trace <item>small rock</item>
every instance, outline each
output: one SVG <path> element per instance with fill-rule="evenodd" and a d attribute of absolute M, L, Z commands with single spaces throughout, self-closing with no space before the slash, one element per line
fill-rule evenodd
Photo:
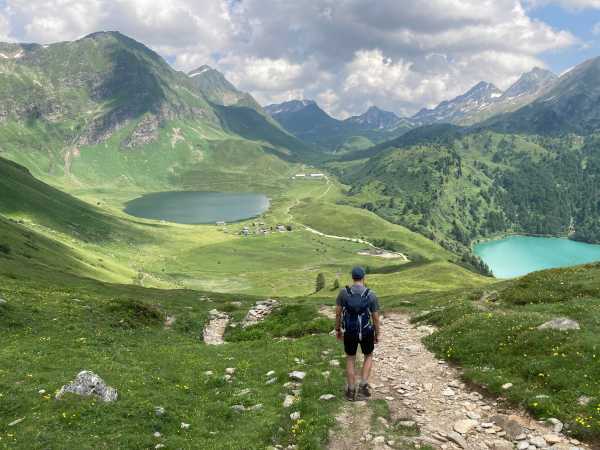
<path fill-rule="evenodd" d="M 306 373 L 301 371 L 294 371 L 289 373 L 289 377 L 294 380 L 297 381 L 301 381 L 305 379 Z"/>
<path fill-rule="evenodd" d="M 549 444 L 557 444 L 561 442 L 562 442 L 562 438 L 559 436 L 555 434 L 547 434 L 543 436 L 543 439 Z"/>
<path fill-rule="evenodd" d="M 559 420 L 555 418 L 549 418 L 548 421 L 551 425 L 552 423 L 554 433 L 559 433 L 563 430 L 564 426 L 562 422 Z"/>
<path fill-rule="evenodd" d="M 277 382 L 277 378 L 270 378 L 272 379 L 267 380 L 266 384 L 268 385 L 273 384 Z"/>
<path fill-rule="evenodd" d="M 506 383 L 502 385 L 502 389 L 505 390 L 507 390 L 513 387 L 513 383 Z"/>
<path fill-rule="evenodd" d="M 493 423 L 485 422 L 486 423 L 481 423 L 481 427 L 485 429 L 493 428 L 494 426 L 494 424 Z"/>
<path fill-rule="evenodd" d="M 164 415 L 165 413 L 165 408 L 161 406 L 157 406 L 154 408 L 155 414 L 156 416 L 160 417 Z"/>
<path fill-rule="evenodd" d="M 38 394 L 42 395 L 46 393 L 46 390 L 44 389 L 40 389 L 38 392 Z"/>
<path fill-rule="evenodd" d="M 159 432 L 157 431 L 153 433 L 153 435 L 155 438 L 159 438 L 163 435 Z"/>
<path fill-rule="evenodd" d="M 478 422 L 474 420 L 470 419 L 466 419 L 458 421 L 454 424 L 453 429 L 457 432 L 461 434 L 466 434 L 479 424 L 478 423 Z"/>
<path fill-rule="evenodd" d="M 507 436 L 512 440 L 516 440 L 516 437 L 523 433 L 523 427 L 519 423 L 505 415 L 496 415 L 490 420 L 498 426 L 503 429 Z"/>
<path fill-rule="evenodd" d="M 527 450 L 529 447 L 529 442 L 525 440 L 521 440 L 517 445 L 517 450 Z"/>
<path fill-rule="evenodd" d="M 157 449 L 161 449 L 167 447 L 164 444 L 160 443 L 154 446 L 156 447 L 153 448 Z"/>
<path fill-rule="evenodd" d="M 513 447 L 512 443 L 509 442 L 504 440 L 497 440 L 493 441 L 490 447 L 491 450 L 513 450 L 514 447 Z"/>
<path fill-rule="evenodd" d="M 243 405 L 238 404 L 231 406 L 231 409 L 237 412 L 242 412 L 246 410 L 245 406 Z"/>
<path fill-rule="evenodd" d="M 254 405 L 249 408 L 248 409 L 248 410 L 253 411 L 257 411 L 262 409 L 263 408 L 263 404 L 259 403 L 259 404 Z"/>
<path fill-rule="evenodd" d="M 446 396 L 447 397 L 455 396 L 455 392 L 454 390 L 450 388 L 447 388 L 442 391 L 442 395 Z"/>
<path fill-rule="evenodd" d="M 466 414 L 468 418 L 473 420 L 477 420 L 481 419 L 481 415 L 480 414 L 473 411 L 470 411 Z"/>
<path fill-rule="evenodd" d="M 411 420 L 405 420 L 403 421 L 399 421 L 398 424 L 399 426 L 407 428 L 412 428 L 416 426 L 416 422 Z"/>
<path fill-rule="evenodd" d="M 99 398 L 105 402 L 112 402 L 117 400 L 118 396 L 117 390 L 106 385 L 104 381 L 97 375 L 90 371 L 84 370 L 77 375 L 74 381 L 69 384 L 62 387 L 56 395 L 56 399 L 60 399 L 67 393 L 71 393 L 83 396 L 94 396 Z"/>
<path fill-rule="evenodd" d="M 337 360 L 332 360 L 329 362 L 330 366 L 335 367 L 339 367 L 340 365 L 339 361 Z"/>
<path fill-rule="evenodd" d="M 331 394 L 324 394 L 319 397 L 319 399 L 323 401 L 327 401 L 331 400 L 335 398 L 335 395 Z"/>
<path fill-rule="evenodd" d="M 190 428 L 190 424 L 182 422 L 181 423 L 181 429 L 188 429 Z"/>
<path fill-rule="evenodd" d="M 468 449 L 469 447 L 467 443 L 463 437 L 459 434 L 455 432 L 451 431 L 452 432 L 448 432 L 446 437 L 451 441 L 455 443 L 459 446 L 464 449 Z"/>
<path fill-rule="evenodd" d="M 270 371 L 266 374 L 266 377 L 270 378 L 274 376 L 276 372 L 272 370 Z"/>
<path fill-rule="evenodd" d="M 24 421 L 25 419 L 25 417 L 22 418 L 18 419 L 17 419 L 13 421 L 8 424 L 8 427 L 12 427 Z"/>
<path fill-rule="evenodd" d="M 592 400 L 592 398 L 584 395 L 578 398 L 578 404 L 582 406 L 587 406 Z"/>
<path fill-rule="evenodd" d="M 207 370 L 209 371 L 205 371 L 204 374 L 206 376 L 212 376 L 214 374 L 213 371 Z"/>
<path fill-rule="evenodd" d="M 385 444 L 385 437 L 383 436 L 376 436 L 372 441 L 373 444 L 378 445 Z"/>
<path fill-rule="evenodd" d="M 330 377 L 330 371 L 323 371 L 322 374 L 323 377 L 328 378 Z"/>
<path fill-rule="evenodd" d="M 532 436 L 534 437 L 530 437 L 529 441 L 530 445 L 532 445 L 538 448 L 542 448 L 546 447 L 547 444 L 544 438 L 540 436 Z"/>
<path fill-rule="evenodd" d="M 234 375 L 236 370 L 235 368 L 226 368 L 225 371 L 226 374 L 230 375 Z"/>
<path fill-rule="evenodd" d="M 301 413 L 297 411 L 292 413 L 291 412 L 290 416 L 289 416 L 291 420 L 295 421 L 300 419 L 301 415 Z"/>
<path fill-rule="evenodd" d="M 564 317 L 560 317 L 549 321 L 539 326 L 538 325 L 538 330 L 544 330 L 548 329 L 561 331 L 576 330 L 580 330 L 580 326 L 578 322 L 568 318 Z"/>
<path fill-rule="evenodd" d="M 295 401 L 295 397 L 291 395 L 286 395 L 284 400 L 283 402 L 283 406 L 284 408 L 288 408 L 292 406 L 293 405 Z"/>

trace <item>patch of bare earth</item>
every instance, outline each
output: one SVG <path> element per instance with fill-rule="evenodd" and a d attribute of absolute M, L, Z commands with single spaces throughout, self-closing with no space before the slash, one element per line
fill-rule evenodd
<path fill-rule="evenodd" d="M 226 313 L 220 312 L 214 309 L 209 312 L 210 318 L 203 331 L 203 340 L 208 345 L 220 345 L 224 344 L 223 336 L 230 319 L 230 318 Z"/>
<path fill-rule="evenodd" d="M 525 412 L 512 409 L 493 399 L 486 398 L 463 383 L 460 371 L 439 360 L 425 348 L 421 339 L 435 330 L 426 326 L 414 327 L 409 321 L 409 316 L 393 314 L 383 320 L 382 339 L 375 352 L 375 365 L 372 379 L 373 399 L 385 400 L 389 405 L 390 417 L 382 420 L 376 418 L 372 421 L 362 405 L 347 404 L 338 418 L 338 426 L 331 432 L 329 450 L 350 449 L 417 448 L 426 447 L 438 449 L 507 450 L 516 448 L 523 450 L 551 449 L 564 450 L 589 449 L 586 445 L 561 434 L 561 422 L 545 423 L 534 420 Z M 411 429 L 413 433 L 399 433 L 403 426 Z"/>

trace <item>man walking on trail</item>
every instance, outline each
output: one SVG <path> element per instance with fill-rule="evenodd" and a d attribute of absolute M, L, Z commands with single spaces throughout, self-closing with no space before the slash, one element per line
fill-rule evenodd
<path fill-rule="evenodd" d="M 352 271 L 353 285 L 341 289 L 337 297 L 336 318 L 336 335 L 339 340 L 343 339 L 346 356 L 346 365 L 347 387 L 345 393 L 347 400 L 354 401 L 358 397 L 367 398 L 371 396 L 368 382 L 372 366 L 374 346 L 378 343 L 380 328 L 378 299 L 374 293 L 365 286 L 365 270 L 361 267 L 355 267 Z M 364 356 L 364 360 L 358 392 L 356 388 L 356 353 L 359 345 Z"/>

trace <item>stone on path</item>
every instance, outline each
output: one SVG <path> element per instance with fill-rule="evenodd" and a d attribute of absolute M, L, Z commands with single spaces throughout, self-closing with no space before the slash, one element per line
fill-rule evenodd
<path fill-rule="evenodd" d="M 469 447 L 467 443 L 463 437 L 459 434 L 455 432 L 450 432 L 448 433 L 447 434 L 447 438 L 459 446 L 464 449 L 468 449 Z"/>
<path fill-rule="evenodd" d="M 578 322 L 574 320 L 564 317 L 559 317 L 561 318 L 556 318 L 545 323 L 539 326 L 538 325 L 538 330 L 544 330 L 548 329 L 561 331 L 576 330 L 580 330 L 580 326 Z"/>
<path fill-rule="evenodd" d="M 496 440 L 492 442 L 491 447 L 490 445 L 491 450 L 513 450 L 514 448 L 513 444 L 505 440 Z"/>
<path fill-rule="evenodd" d="M 544 438 L 540 436 L 534 436 L 529 439 L 529 443 L 534 446 L 538 448 L 542 448 L 546 447 L 547 444 Z"/>
<path fill-rule="evenodd" d="M 557 444 L 561 442 L 562 442 L 562 438 L 559 436 L 555 434 L 547 434 L 543 436 L 543 439 L 549 444 Z"/>
<path fill-rule="evenodd" d="M 324 394 L 319 397 L 319 399 L 323 401 L 327 401 L 331 400 L 335 398 L 335 395 L 331 394 Z"/>
<path fill-rule="evenodd" d="M 504 431 L 511 440 L 516 440 L 518 436 L 522 434 L 524 430 L 520 423 L 512 419 L 508 416 L 502 415 L 496 415 L 490 420 L 498 426 L 504 430 Z"/>
<path fill-rule="evenodd" d="M 77 375 L 74 381 L 69 384 L 63 386 L 56 395 L 56 399 L 60 399 L 67 393 L 71 393 L 83 396 L 94 396 L 105 402 L 112 402 L 117 400 L 118 396 L 117 390 L 106 385 L 104 381 L 97 375 L 90 371 L 84 370 Z"/>
<path fill-rule="evenodd" d="M 454 424 L 453 429 L 457 432 L 463 435 L 467 434 L 470 431 L 478 425 L 478 421 L 470 419 L 465 419 L 459 421 Z"/>
<path fill-rule="evenodd" d="M 204 328 L 203 333 L 203 340 L 208 345 L 220 345 L 224 344 L 223 336 L 230 319 L 228 315 L 215 309 L 209 311 L 209 321 Z"/>

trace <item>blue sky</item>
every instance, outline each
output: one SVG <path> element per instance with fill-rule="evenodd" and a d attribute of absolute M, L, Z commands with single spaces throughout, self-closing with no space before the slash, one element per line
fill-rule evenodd
<path fill-rule="evenodd" d="M 598 24 L 600 33 L 600 11 L 595 9 L 588 8 L 579 10 L 567 9 L 557 5 L 547 5 L 542 7 L 536 8 L 530 11 L 531 17 L 544 22 L 557 29 L 567 30 L 577 37 L 581 42 L 571 47 L 559 50 L 545 52 L 541 55 L 541 59 L 547 64 L 549 68 L 559 74 L 565 70 L 585 60 L 593 57 L 600 56 L 600 34 L 594 36 L 593 31 L 595 25 Z"/>

